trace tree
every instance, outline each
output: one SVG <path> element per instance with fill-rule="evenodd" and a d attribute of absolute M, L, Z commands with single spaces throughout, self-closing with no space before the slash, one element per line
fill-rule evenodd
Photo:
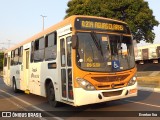
<path fill-rule="evenodd" d="M 3 70 L 3 63 L 4 53 L 0 52 L 0 71 Z"/>
<path fill-rule="evenodd" d="M 149 43 L 153 43 L 154 42 L 155 34 L 153 31 L 154 26 L 158 26 L 160 24 L 159 23 L 155 18 L 155 16 L 153 16 L 153 12 L 149 7 L 147 2 L 143 0 L 70 0 L 67 5 L 68 7 L 67 11 L 66 9 L 66 14 L 65 18 L 66 18 L 72 15 L 84 15 L 99 16 L 103 17 L 116 19 L 125 21 L 129 26 L 133 35 L 133 39 L 135 39 L 138 41 L 136 42 L 144 41 Z"/>

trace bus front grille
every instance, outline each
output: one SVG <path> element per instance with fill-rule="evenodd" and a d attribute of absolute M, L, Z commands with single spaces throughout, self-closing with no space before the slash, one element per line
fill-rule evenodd
<path fill-rule="evenodd" d="M 119 83 L 121 84 L 114 84 L 114 87 L 112 83 L 112 85 L 98 85 L 97 88 L 102 90 L 113 89 L 121 88 L 125 86 L 127 84 L 123 83 Z"/>
<path fill-rule="evenodd" d="M 110 92 L 102 92 L 102 93 L 104 97 L 108 97 L 117 96 L 122 94 L 122 90 L 118 91 L 114 91 Z"/>
<path fill-rule="evenodd" d="M 123 75 L 113 76 L 108 76 L 96 77 L 92 77 L 92 79 L 96 80 L 98 82 L 111 82 L 122 81 L 126 79 L 129 75 L 128 73 L 127 75 Z"/>

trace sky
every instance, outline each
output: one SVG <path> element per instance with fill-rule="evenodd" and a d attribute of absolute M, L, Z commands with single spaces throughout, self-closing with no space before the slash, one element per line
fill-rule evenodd
<path fill-rule="evenodd" d="M 0 49 L 4 47 L 7 48 L 12 46 L 29 38 L 37 33 L 42 31 L 43 25 L 42 19 L 41 15 L 47 16 L 44 20 L 44 27 L 47 28 L 63 20 L 66 14 L 65 12 L 67 8 L 67 4 L 69 0 L 19 0 L 0 0 Z M 158 21 L 160 22 L 160 12 L 159 14 L 160 9 L 159 5 L 160 1 L 158 0 L 144 0 L 149 2 L 149 8 L 153 10 L 153 14 Z M 158 27 L 154 27 L 154 31 L 156 35 L 155 42 L 153 43 L 160 43 L 160 24 Z M 139 44 L 141 45 L 145 45 L 145 43 L 143 42 Z"/>

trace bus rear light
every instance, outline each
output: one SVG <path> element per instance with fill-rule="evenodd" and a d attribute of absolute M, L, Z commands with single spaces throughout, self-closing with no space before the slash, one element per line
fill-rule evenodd
<path fill-rule="evenodd" d="M 95 88 L 91 83 L 86 80 L 82 78 L 76 78 L 76 79 L 78 83 L 83 89 L 88 90 L 95 90 Z"/>

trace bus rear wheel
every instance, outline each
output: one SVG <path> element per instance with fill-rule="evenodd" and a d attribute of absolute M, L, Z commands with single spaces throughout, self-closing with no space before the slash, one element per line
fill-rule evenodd
<path fill-rule="evenodd" d="M 53 107 L 57 107 L 61 104 L 57 101 L 56 101 L 54 88 L 52 82 L 50 82 L 47 87 L 47 97 L 49 104 Z"/>
<path fill-rule="evenodd" d="M 19 92 L 18 91 L 15 79 L 14 77 L 12 81 L 13 81 L 13 83 L 12 88 L 15 93 Z"/>

